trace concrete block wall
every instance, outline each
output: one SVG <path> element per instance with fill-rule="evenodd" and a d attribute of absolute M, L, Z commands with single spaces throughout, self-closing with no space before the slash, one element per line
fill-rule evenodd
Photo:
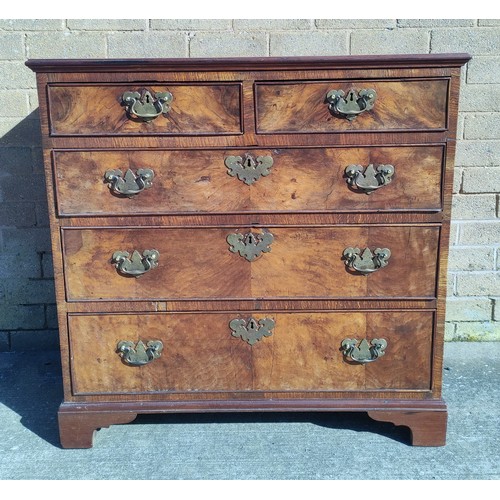
<path fill-rule="evenodd" d="M 500 160 L 500 20 L 486 19 L 361 19 L 270 19 L 266 20 L 222 19 L 113 19 L 109 20 L 47 19 L 41 20 L 3 19 L 0 25 L 0 350 L 18 350 L 57 347 L 57 330 L 52 267 L 34 74 L 23 65 L 27 58 L 221 57 L 411 53 L 468 52 L 474 57 L 463 72 L 454 194 L 452 238 L 449 265 L 449 293 L 446 332 L 446 340 L 500 340 L 500 227 L 499 216 Z"/>

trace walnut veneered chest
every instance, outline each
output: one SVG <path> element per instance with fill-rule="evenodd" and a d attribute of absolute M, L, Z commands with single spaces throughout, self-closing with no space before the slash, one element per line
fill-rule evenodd
<path fill-rule="evenodd" d="M 139 413 L 247 411 L 367 411 L 372 418 L 410 427 L 414 445 L 444 445 L 447 413 L 441 390 L 446 265 L 460 69 L 470 58 L 465 54 L 352 57 L 140 60 L 33 60 L 26 62 L 37 74 L 50 215 L 64 380 L 64 400 L 58 414 L 63 447 L 91 447 L 94 429 L 133 420 Z"/>

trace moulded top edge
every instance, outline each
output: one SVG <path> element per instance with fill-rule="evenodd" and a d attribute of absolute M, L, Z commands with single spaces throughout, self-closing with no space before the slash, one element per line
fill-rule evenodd
<path fill-rule="evenodd" d="M 447 53 L 445 54 L 428 54 L 332 56 L 270 57 L 218 58 L 135 59 L 30 59 L 25 64 L 35 72 L 102 72 L 125 71 L 145 71 L 149 70 L 164 71 L 225 71 L 236 70 L 240 71 L 265 70 L 337 69 L 359 68 L 357 69 L 384 68 L 452 67 L 459 67 L 470 61 L 471 55 L 464 53 Z"/>

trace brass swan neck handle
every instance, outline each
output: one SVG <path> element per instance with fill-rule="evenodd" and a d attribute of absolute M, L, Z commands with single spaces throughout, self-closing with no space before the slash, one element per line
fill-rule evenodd
<path fill-rule="evenodd" d="M 145 345 L 141 340 L 136 343 L 131 341 L 123 340 L 117 344 L 117 351 L 125 364 L 132 366 L 142 366 L 147 364 L 160 357 L 163 350 L 163 344 L 160 340 L 150 341 Z"/>
<path fill-rule="evenodd" d="M 343 90 L 331 90 L 327 93 L 326 100 L 329 104 L 328 109 L 335 115 L 345 118 L 350 121 L 354 120 L 359 115 L 364 112 L 371 110 L 373 108 L 377 95 L 375 90 L 371 89 L 363 89 L 358 92 L 351 88 L 346 94 Z"/>
<path fill-rule="evenodd" d="M 151 249 L 153 250 L 145 250 L 142 255 L 137 250 L 133 250 L 132 257 L 128 251 L 115 251 L 112 257 L 112 263 L 114 263 L 117 270 L 121 275 L 138 277 L 157 267 L 160 254 L 158 250 Z"/>
<path fill-rule="evenodd" d="M 343 257 L 346 266 L 362 274 L 370 274 L 388 265 L 391 252 L 388 248 L 377 248 L 372 252 L 369 248 L 365 248 L 362 252 L 359 248 L 348 247 L 343 252 Z"/>
<path fill-rule="evenodd" d="M 396 170 L 393 165 L 379 165 L 375 167 L 373 164 L 369 164 L 365 169 L 360 165 L 349 165 L 345 170 L 345 175 L 347 179 L 347 184 L 358 191 L 370 194 L 374 191 L 390 183 Z"/>
<path fill-rule="evenodd" d="M 170 110 L 170 105 L 173 100 L 173 95 L 169 92 L 153 92 L 147 89 L 142 89 L 140 92 L 136 91 L 129 91 L 124 93 L 121 98 L 122 104 L 126 109 L 127 116 L 131 119 L 144 122 L 150 122 L 162 114 L 167 114 Z"/>
<path fill-rule="evenodd" d="M 342 341 L 341 346 L 343 354 L 348 360 L 363 364 L 369 363 L 375 361 L 384 355 L 387 346 L 387 342 L 384 338 L 371 340 L 369 344 L 365 338 L 358 344 L 358 340 L 347 338 Z"/>
<path fill-rule="evenodd" d="M 104 178 L 111 192 L 117 195 L 129 197 L 130 198 L 138 194 L 144 190 L 152 187 L 152 183 L 154 176 L 154 172 L 152 169 L 144 168 L 139 168 L 135 175 L 131 169 L 129 169 L 124 173 L 119 169 L 105 171 Z"/>

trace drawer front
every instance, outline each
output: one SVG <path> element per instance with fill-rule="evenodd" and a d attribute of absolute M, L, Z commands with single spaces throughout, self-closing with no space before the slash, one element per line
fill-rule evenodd
<path fill-rule="evenodd" d="M 351 211 L 440 210 L 441 206 L 441 183 L 443 152 L 443 146 L 413 146 L 409 147 L 372 147 L 250 150 L 166 151 L 55 151 L 54 158 L 58 211 L 61 216 L 190 213 L 228 213 L 324 211 L 344 212 Z M 148 184 L 145 175 L 150 177 Z"/>
<path fill-rule="evenodd" d="M 434 298 L 436 291 L 436 262 L 438 250 L 439 227 L 406 226 L 302 227 L 270 227 L 262 229 L 236 228 L 63 229 L 67 300 L 164 300 L 179 299 L 280 298 L 329 297 L 342 298 L 385 297 Z"/>
<path fill-rule="evenodd" d="M 426 311 L 405 311 L 302 313 L 269 312 L 244 315 L 236 313 L 190 314 L 92 315 L 70 315 L 69 320 L 71 358 L 72 388 L 75 395 L 94 394 L 211 391 L 328 391 L 394 389 L 429 390 L 431 370 L 431 343 L 433 327 L 433 313 Z M 350 340 L 354 351 L 346 350 L 345 340 Z M 385 341 L 375 347 L 374 339 Z M 360 343 L 365 340 L 366 348 Z"/>
<path fill-rule="evenodd" d="M 372 131 L 419 130 L 438 130 L 447 128 L 448 79 L 435 79 L 433 80 L 412 80 L 398 81 L 384 80 L 271 83 L 257 83 L 256 89 L 257 130 L 261 133 L 292 133 Z M 358 111 L 359 115 L 349 115 L 350 119 L 329 108 L 330 104 L 335 105 L 326 98 L 332 90 L 342 90 L 347 98 L 351 89 L 355 91 L 352 99 L 360 105 L 350 105 L 354 112 Z M 376 92 L 376 99 L 367 106 L 366 101 L 360 100 L 360 93 L 363 89 L 367 90 L 371 89 Z M 343 110 L 342 103 L 336 103 L 337 110 Z"/>
<path fill-rule="evenodd" d="M 124 85 L 49 85 L 48 90 L 51 135 L 85 135 L 89 136 L 110 135 L 185 135 L 238 134 L 242 133 L 241 117 L 241 87 L 239 83 L 195 84 L 131 84 Z M 142 107 L 137 103 L 133 109 L 124 102 L 125 93 L 135 93 L 143 95 L 144 88 L 149 92 L 150 108 Z M 173 96 L 171 102 L 162 104 L 156 95 L 168 92 Z M 151 118 L 155 113 L 159 113 L 157 117 Z"/>

